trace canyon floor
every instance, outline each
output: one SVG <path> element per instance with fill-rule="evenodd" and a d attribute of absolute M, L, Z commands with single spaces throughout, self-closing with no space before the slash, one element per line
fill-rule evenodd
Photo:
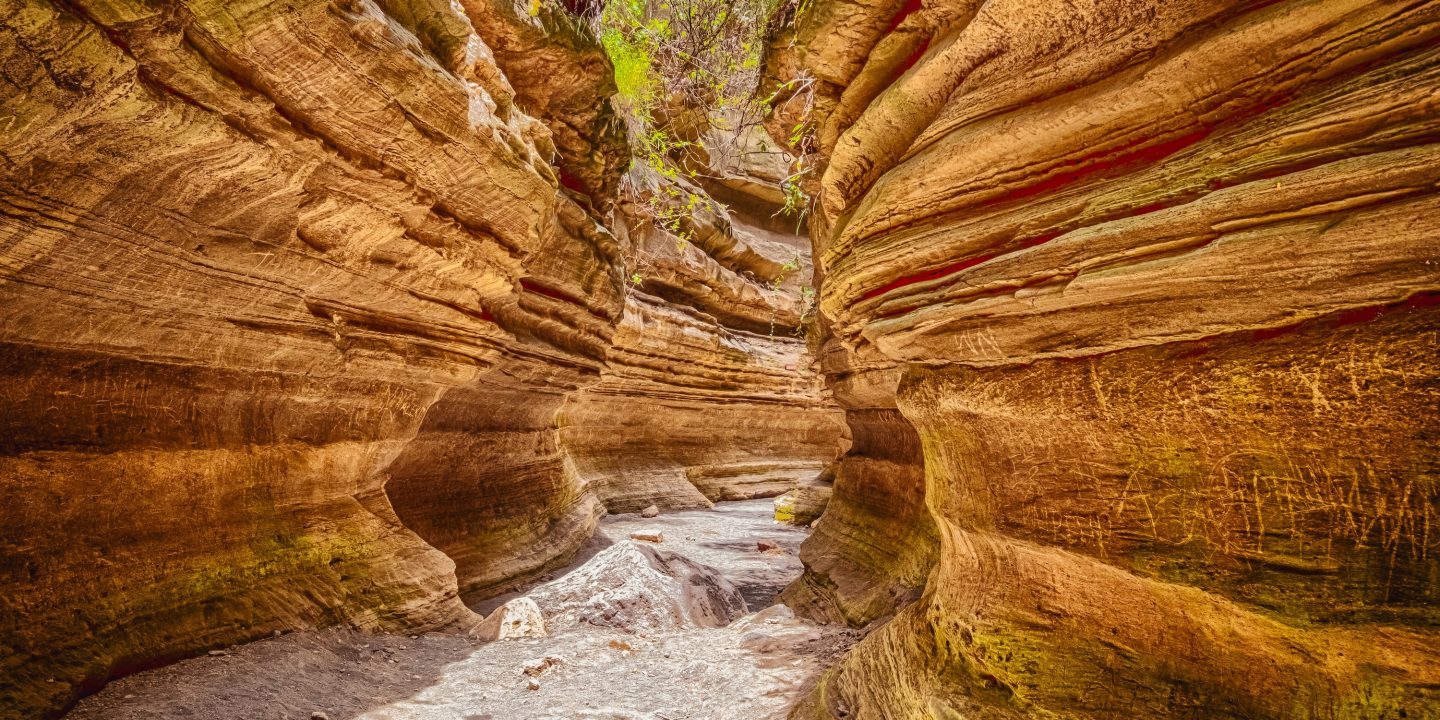
<path fill-rule="evenodd" d="M 675 512 L 648 519 L 633 515 L 609 516 L 571 564 L 541 582 L 559 582 L 611 544 L 628 541 L 631 532 L 660 531 L 665 540 L 658 546 L 714 568 L 739 589 L 752 613 L 722 628 L 684 628 L 650 634 L 601 627 L 560 630 L 545 638 L 482 642 L 466 636 L 437 633 L 414 636 L 369 634 L 340 628 L 278 636 L 123 678 L 83 701 L 67 717 L 71 720 L 128 720 L 178 718 L 217 720 L 307 720 L 318 712 L 333 720 L 521 720 L 550 718 L 606 720 L 757 720 L 781 717 L 815 675 L 857 639 L 855 631 L 796 620 L 783 605 L 771 605 L 777 592 L 802 572 L 797 550 L 808 531 L 773 522 L 771 500 L 723 503 L 710 510 Z M 475 605 L 486 612 L 530 588 Z M 532 677 L 523 671 L 548 658 L 559 660 Z M 779 548 L 760 552 L 760 541 L 771 541 Z"/>

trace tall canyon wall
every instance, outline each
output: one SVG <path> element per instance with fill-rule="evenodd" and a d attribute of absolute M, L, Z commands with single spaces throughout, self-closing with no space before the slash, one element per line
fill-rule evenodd
<path fill-rule="evenodd" d="M 826 675 L 796 718 L 1440 718 L 1440 445 L 1440 112 L 1440 3 L 1313 0 L 1246 2 L 1123 0 L 1053 3 L 1024 0 L 814 0 L 772 42 L 766 71 L 778 102 L 771 133 L 800 157 L 818 201 L 811 221 L 832 384 L 857 438 L 838 477 L 832 508 L 804 549 L 808 575 L 788 595 L 808 613 L 863 624 L 896 612 Z M 915 437 L 912 457 L 894 458 L 906 431 Z M 891 440 L 865 450 L 881 419 Z M 898 517 L 840 526 L 837 507 L 848 517 Z M 874 551 L 899 543 L 910 555 Z M 877 601 L 877 582 L 897 590 Z"/>
<path fill-rule="evenodd" d="M 728 493 L 764 493 L 831 460 L 841 437 L 799 340 L 717 311 L 738 302 L 749 319 L 794 308 L 793 297 L 698 250 L 654 262 L 667 272 L 711 275 L 710 303 L 656 295 L 627 281 L 643 221 L 620 208 L 617 186 L 628 159 L 624 126 L 611 109 L 612 69 L 586 28 L 557 8 L 484 0 L 349 0 L 251 3 L 12 0 L 0 6 L 0 492 L 0 717 L 44 717 L 117 675 L 278 631 L 337 623 L 410 632 L 475 623 L 462 598 L 481 598 L 565 561 L 603 513 L 683 493 L 685 505 Z M 687 450 L 666 457 L 663 472 L 696 485 L 647 486 L 650 461 L 679 437 Z M 633 459 L 616 464 L 587 454 L 623 451 Z M 767 413 L 756 425 L 736 422 L 752 406 Z"/>

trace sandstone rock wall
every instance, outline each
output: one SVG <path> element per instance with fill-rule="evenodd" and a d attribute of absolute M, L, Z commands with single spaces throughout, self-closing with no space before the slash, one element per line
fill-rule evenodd
<path fill-rule="evenodd" d="M 799 555 L 808 572 L 781 594 L 786 604 L 812 618 L 861 626 L 888 617 L 917 597 L 934 562 L 938 539 L 933 521 L 925 505 L 924 461 L 919 434 L 897 408 L 895 396 L 902 369 L 874 352 L 850 352 L 830 335 L 820 354 L 821 369 L 837 403 L 844 411 L 852 442 L 836 467 L 833 492 L 821 520 Z"/>
<path fill-rule="evenodd" d="M 601 382 L 572 397 L 561 417 L 562 435 L 578 473 L 590 484 L 611 512 L 635 512 L 653 503 L 663 509 L 703 507 L 717 501 L 777 495 L 816 475 L 838 454 L 841 423 L 824 404 L 801 341 L 732 330 L 696 312 L 635 291 L 617 335 L 612 366 Z"/>
<path fill-rule="evenodd" d="M 881 358 L 898 367 L 897 409 L 918 433 L 928 510 L 938 529 L 939 551 L 921 599 L 868 638 L 825 678 L 798 717 L 1231 717 L 1264 718 L 1440 717 L 1440 638 L 1436 632 L 1440 489 L 1436 489 L 1440 264 L 1435 97 L 1440 9 L 1435 3 L 1322 1 L 1261 3 L 1113 1 L 1061 4 L 1018 0 L 854 3 L 812 2 L 774 42 L 766 69 L 782 100 L 772 121 L 777 141 L 812 107 L 813 133 L 791 148 L 803 156 L 819 199 L 813 228 L 823 316 L 848 355 Z M 817 533 L 802 589 L 825 588 L 832 607 L 849 577 L 883 575 L 864 552 L 874 533 Z M 871 483 L 838 487 L 833 502 L 887 513 Z"/>
<path fill-rule="evenodd" d="M 619 228 L 635 262 L 625 307 L 601 381 L 570 398 L 561 416 L 562 434 L 576 471 L 611 512 L 636 512 L 653 503 L 663 509 L 703 507 L 717 501 L 776 496 L 817 475 L 839 454 L 843 423 L 817 377 L 805 338 L 808 328 L 801 289 L 810 274 L 804 238 L 759 227 L 753 220 L 778 211 L 769 198 L 732 195 L 733 204 L 705 208 L 685 221 L 691 232 L 682 238 L 658 226 L 638 197 L 628 196 L 620 207 L 628 220 Z"/>
<path fill-rule="evenodd" d="M 588 534 L 604 505 L 581 470 L 584 452 L 566 450 L 557 418 L 571 396 L 616 374 L 614 340 L 640 308 L 624 282 L 628 246 L 609 229 L 625 144 L 606 101 L 613 88 L 603 56 L 578 25 L 499 4 L 353 0 L 247 3 L 17 0 L 0 8 L 0 491 L 0 717 L 50 715 L 112 676 L 277 631 L 341 622 L 408 631 L 469 625 L 476 620 L 459 596 L 478 597 L 564 560 Z M 716 425 L 686 463 L 722 467 L 734 462 L 726 416 L 704 411 L 707 400 L 724 409 L 740 397 L 770 409 L 774 439 L 744 461 L 810 463 L 826 444 L 819 390 L 801 382 L 801 346 L 751 340 L 741 349 L 675 350 L 686 363 L 709 363 L 710 384 L 694 388 L 684 410 Z M 657 300 L 648 311 L 690 316 Z"/>

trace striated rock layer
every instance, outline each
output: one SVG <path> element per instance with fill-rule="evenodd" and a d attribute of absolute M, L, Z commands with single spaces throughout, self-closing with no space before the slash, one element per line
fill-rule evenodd
<path fill-rule="evenodd" d="M 1440 76 L 1440 5 L 1361 1 L 1036 3 L 1019 0 L 857 3 L 817 0 L 774 40 L 766 71 L 779 94 L 771 131 L 784 142 L 808 106 L 812 132 L 790 148 L 803 156 L 819 199 L 811 222 L 824 316 L 844 356 L 895 367 L 895 409 L 917 432 L 928 509 L 939 546 L 922 595 L 834 667 L 796 717 L 1234 717 L 1257 718 L 1440 717 L 1440 556 L 1437 430 L 1440 426 L 1440 244 L 1440 139 L 1433 94 Z M 804 550 L 809 572 L 789 593 L 812 613 L 868 622 L 853 578 L 904 577 L 903 563 L 876 562 L 884 522 L 829 533 L 834 508 Z M 832 505 L 884 516 L 891 478 L 837 485 Z"/>
<path fill-rule="evenodd" d="M 601 381 L 570 397 L 560 417 L 561 434 L 576 471 L 610 512 L 636 512 L 652 504 L 662 509 L 705 507 L 716 501 L 776 496 L 818 476 L 840 451 L 843 424 L 815 374 L 805 340 L 802 280 L 808 273 L 808 252 L 800 236 L 767 231 L 750 223 L 751 213 L 769 215 L 779 209 L 764 198 L 736 197 L 733 205 L 710 208 L 687 220 L 693 232 L 684 239 L 658 227 L 634 195 L 621 204 L 626 222 L 617 229 L 636 260 L 622 320 L 618 325 Z"/>
<path fill-rule="evenodd" d="M 917 597 L 933 564 L 938 540 L 934 523 L 925 506 L 924 462 L 919 434 L 896 407 L 896 391 L 901 369 L 869 349 L 850 353 L 831 335 L 826 341 L 821 354 L 821 368 L 850 430 L 851 444 L 837 464 L 833 489 L 823 516 L 799 555 L 808 571 L 782 593 L 783 601 L 811 618 L 862 626 L 887 617 Z"/>
<path fill-rule="evenodd" d="M 607 227 L 624 158 L 624 138 L 608 107 L 612 73 L 592 38 L 551 8 L 537 15 L 502 4 L 385 0 L 231 3 L 18 0 L 0 6 L 0 490 L 0 717 L 45 717 L 118 674 L 278 631 L 336 623 L 405 631 L 471 626 L 478 620 L 459 597 L 481 597 L 565 560 L 590 533 L 610 494 L 587 468 L 585 448 L 567 449 L 560 417 L 582 388 L 621 390 L 649 365 L 622 356 L 647 352 L 630 324 L 649 311 L 667 317 L 661 335 L 690 390 L 658 390 L 631 412 L 669 429 L 702 418 L 718 431 L 696 433 L 675 465 L 705 477 L 774 476 L 828 461 L 838 437 L 798 342 L 734 336 L 682 309 L 626 292 L 630 242 Z M 725 284 L 752 320 L 781 306 L 762 281 Z M 732 433 L 741 406 L 767 409 L 766 420 Z M 660 398 L 681 407 L 667 418 Z"/>
<path fill-rule="evenodd" d="M 277 630 L 343 621 L 366 627 L 424 629 L 474 621 L 457 596 L 457 581 L 486 571 L 470 552 L 556 554 L 571 540 L 556 533 L 483 535 L 494 490 L 417 470 L 467 451 L 467 475 L 529 468 L 536 485 L 506 499 L 508 515 L 575 516 L 559 461 L 547 463 L 532 448 L 556 441 L 542 399 L 596 377 L 621 299 L 611 236 L 555 186 L 545 125 L 520 112 L 500 113 L 483 80 L 499 74 L 466 17 L 448 6 L 387 9 L 363 2 L 295 6 L 89 3 L 56 6 L 28 1 L 1 8 L 6 76 L 0 294 L 5 437 L 0 466 L 8 499 L 1 510 L 0 707 L 20 718 L 46 713 L 118 673 Z M 472 432 L 463 442 L 448 433 L 459 425 Z M 444 26 L 405 24 L 422 15 Z"/>

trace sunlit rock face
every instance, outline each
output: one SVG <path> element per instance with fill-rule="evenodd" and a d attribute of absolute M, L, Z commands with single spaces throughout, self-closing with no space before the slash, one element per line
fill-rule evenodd
<path fill-rule="evenodd" d="M 695 310 L 634 291 L 616 336 L 610 366 L 601 382 L 571 397 L 561 417 L 561 433 L 577 473 L 592 487 L 610 512 L 636 512 L 653 503 L 662 509 L 705 507 L 716 501 L 776 496 L 815 476 L 837 455 L 843 425 L 822 397 L 802 341 L 791 337 L 774 337 L 726 327 Z"/>
<path fill-rule="evenodd" d="M 673 467 L 724 477 L 737 466 L 798 471 L 833 458 L 839 434 L 792 330 L 798 315 L 769 338 L 755 327 L 782 298 L 736 284 L 730 312 L 753 320 L 739 340 L 710 320 L 626 288 L 630 236 L 611 215 L 626 143 L 606 100 L 613 90 L 608 63 L 578 25 L 497 5 L 402 0 L 235 4 L 19 1 L 0 4 L 0 375 L 0 717 L 45 717 L 115 675 L 282 630 L 336 623 L 405 631 L 471 626 L 479 619 L 462 604 L 564 561 L 589 534 L 614 485 L 588 475 L 585 449 L 566 449 L 559 417 L 585 387 L 627 390 L 648 365 L 624 357 L 659 342 L 684 366 L 676 377 L 644 382 L 691 384 L 671 417 L 629 404 L 629 412 L 694 438 Z M 694 417 L 724 429 L 745 403 L 770 410 L 736 451 L 729 435 L 682 429 Z M 668 317 L 657 337 L 634 329 L 651 316 Z M 707 400 L 731 415 L 704 411 Z"/>
<path fill-rule="evenodd" d="M 490 81 L 476 80 L 492 92 L 504 113 L 508 100 L 547 124 L 557 156 L 558 175 L 562 186 L 577 191 L 579 199 L 601 210 L 609 209 L 629 155 L 624 125 L 610 103 L 597 100 L 597 91 L 613 92 L 613 70 L 600 45 L 592 38 L 584 22 L 571 15 L 560 4 L 515 2 L 511 0 L 458 0 L 501 72 L 491 75 L 487 70 L 478 73 Z M 441 11 L 424 18 L 418 11 L 442 4 L 440 0 L 398 4 L 426 25 L 434 24 L 432 17 L 446 17 Z"/>
<path fill-rule="evenodd" d="M 806 310 L 811 271 L 806 239 L 769 220 L 783 201 L 765 194 L 732 192 L 727 203 L 701 209 L 686 221 L 689 232 L 682 238 L 657 226 L 638 193 L 627 193 L 620 205 L 625 221 L 616 227 L 635 268 L 601 381 L 570 397 L 560 417 L 561 435 L 576 472 L 611 512 L 636 512 L 654 503 L 660 510 L 703 507 L 717 501 L 777 496 L 818 476 L 839 454 L 845 426 L 818 377 L 805 338 L 812 310 Z"/>
<path fill-rule="evenodd" d="M 447 5 L 410 10 L 445 22 L 419 28 L 369 2 L 271 6 L 51 4 L 27 1 L 4 8 L 5 94 L 0 353 L 4 370 L 3 531 L 0 705 L 24 718 L 52 710 L 115 673 L 287 628 L 344 621 L 367 627 L 434 628 L 473 620 L 457 596 L 455 559 L 466 573 L 476 545 L 496 555 L 566 552 L 566 538 L 482 535 L 494 489 L 415 469 L 453 461 L 473 475 L 527 469 L 537 481 L 527 494 L 506 496 L 510 515 L 574 517 L 554 445 L 553 423 L 538 406 L 558 407 L 562 391 L 596 378 L 621 304 L 613 238 L 556 186 L 547 126 L 517 110 L 501 113 L 484 82 L 498 73 L 466 17 Z M 445 494 L 444 517 L 427 500 Z"/>
<path fill-rule="evenodd" d="M 843 410 L 851 442 L 835 467 L 833 490 L 823 516 L 799 555 L 808 572 L 781 594 L 785 603 L 811 618 L 862 626 L 890 615 L 917 596 L 932 565 L 937 542 L 934 524 L 924 505 L 924 481 L 920 439 L 911 423 L 896 410 L 896 391 L 900 373 L 897 365 L 871 351 L 851 352 L 822 329 L 825 340 L 819 356 L 821 370 L 837 405 Z"/>
<path fill-rule="evenodd" d="M 939 549 L 922 595 L 833 669 L 796 717 L 1438 717 L 1440 672 L 1437 455 L 1440 261 L 1440 156 L 1433 93 L 1440 75 L 1440 8 L 1433 3 L 1315 2 L 847 2 L 819 0 L 774 41 L 766 72 L 783 88 L 771 131 L 783 142 L 807 103 L 817 114 L 813 136 L 799 146 L 820 197 L 812 223 L 824 318 L 846 355 L 894 365 L 896 412 L 914 428 Z M 871 534 L 828 532 L 829 514 L 805 549 L 810 572 L 791 592 L 837 604 L 849 578 L 883 576 L 863 544 Z M 838 486 L 832 504 L 886 513 L 874 481 Z"/>

